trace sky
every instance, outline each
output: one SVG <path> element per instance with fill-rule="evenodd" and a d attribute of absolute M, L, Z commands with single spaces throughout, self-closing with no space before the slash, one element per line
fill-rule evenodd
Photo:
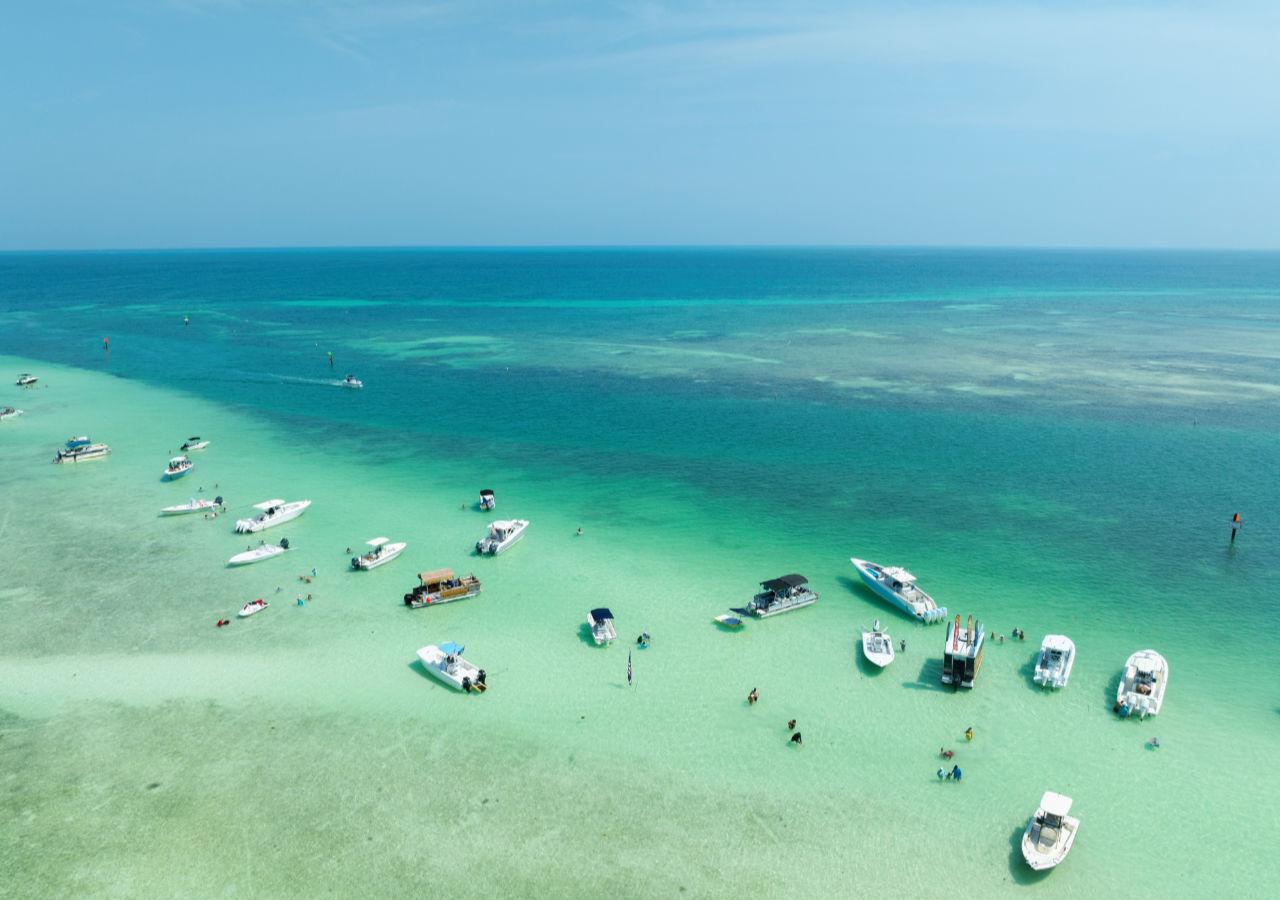
<path fill-rule="evenodd" d="M 247 0 L 7 0 L 0 16 L 0 250 L 268 246 L 813 244 L 1280 248 L 1280 3 L 1080 2 L 660 2 Z"/>

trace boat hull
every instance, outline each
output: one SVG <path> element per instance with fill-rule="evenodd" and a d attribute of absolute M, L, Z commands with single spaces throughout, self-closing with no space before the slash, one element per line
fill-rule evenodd
<path fill-rule="evenodd" d="M 296 519 L 310 506 L 311 500 L 298 501 L 297 505 L 289 504 L 280 512 L 265 520 L 256 519 L 244 519 L 237 521 L 235 529 L 236 533 L 256 533 Z"/>
<path fill-rule="evenodd" d="M 182 469 L 176 470 L 165 470 L 162 479 L 168 481 L 175 481 L 185 476 L 190 473 L 194 466 L 189 466 Z"/>
<path fill-rule="evenodd" d="M 238 612 L 238 617 L 242 618 L 246 618 L 264 610 L 269 606 L 269 603 L 264 602 L 259 604 L 247 604 Z"/>
<path fill-rule="evenodd" d="M 407 546 L 407 541 L 384 545 L 380 554 L 372 561 L 363 556 L 353 558 L 353 568 L 357 570 L 369 571 L 377 568 L 393 560 L 401 554 Z"/>
<path fill-rule="evenodd" d="M 1122 717 L 1136 716 L 1142 718 L 1151 715 L 1157 715 L 1161 710 L 1168 683 L 1169 669 L 1167 662 L 1162 655 L 1153 650 L 1149 649 L 1133 653 L 1127 661 L 1125 670 L 1117 690 L 1116 705 Z M 1137 664 L 1148 660 L 1157 674 L 1157 679 L 1153 688 L 1148 692 L 1142 692 L 1135 682 Z"/>
<path fill-rule="evenodd" d="M 405 599 L 405 605 L 412 609 L 441 605 L 471 598 L 480 594 L 482 590 L 480 584 L 476 583 L 462 587 L 431 593 L 424 593 L 416 595 L 407 595 L 410 599 Z"/>
<path fill-rule="evenodd" d="M 455 661 L 452 665 L 447 662 L 446 656 L 435 644 L 418 649 L 417 656 L 424 670 L 443 684 L 458 691 L 465 691 L 464 678 L 472 685 L 477 685 L 480 674 L 480 669 L 460 656 L 455 656 Z"/>
<path fill-rule="evenodd" d="M 177 516 L 210 511 L 216 509 L 217 505 L 211 502 L 204 503 L 206 504 L 196 506 L 186 505 L 167 507 L 163 508 L 160 513 L 161 516 Z"/>
<path fill-rule="evenodd" d="M 892 640 L 888 639 L 887 649 L 876 649 L 873 633 L 865 633 L 862 638 L 862 646 L 863 654 L 867 661 L 880 668 L 885 668 L 895 660 L 895 654 L 892 648 Z"/>
<path fill-rule="evenodd" d="M 1079 820 L 1071 817 L 1065 817 L 1057 841 L 1048 847 L 1043 847 L 1039 839 L 1039 828 L 1034 817 L 1027 825 L 1021 843 L 1022 854 L 1027 865 L 1035 871 L 1045 871 L 1053 869 L 1064 861 L 1072 848 L 1079 825 Z"/>
<path fill-rule="evenodd" d="M 235 555 L 228 560 L 227 566 L 239 566 L 248 565 L 284 554 L 285 550 L 277 546 L 270 546 L 266 548 L 258 548 Z M 271 552 L 262 552 L 267 550 Z"/>
<path fill-rule="evenodd" d="M 918 608 L 882 581 L 872 564 L 867 561 L 856 558 L 849 558 L 865 585 L 880 597 L 902 612 L 921 622 L 928 624 L 945 620 L 947 616 L 947 608 L 934 605 L 932 609 L 923 604 Z"/>

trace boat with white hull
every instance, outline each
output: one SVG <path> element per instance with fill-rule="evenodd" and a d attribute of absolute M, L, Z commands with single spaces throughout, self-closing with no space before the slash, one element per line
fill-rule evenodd
<path fill-rule="evenodd" d="M 476 543 L 476 551 L 482 555 L 496 555 L 508 549 L 522 538 L 529 524 L 528 520 L 520 520 L 499 520 L 489 524 L 487 535 Z"/>
<path fill-rule="evenodd" d="M 14 418 L 23 415 L 23 410 L 17 409 L 11 406 L 0 407 L 0 421 Z"/>
<path fill-rule="evenodd" d="M 947 615 L 947 607 L 939 607 L 932 597 L 916 586 L 916 577 L 905 569 L 898 567 L 885 567 L 857 558 L 849 559 L 864 582 L 877 594 L 904 612 L 925 623 L 941 622 Z"/>
<path fill-rule="evenodd" d="M 481 583 L 474 575 L 458 576 L 449 568 L 419 573 L 419 584 L 409 593 L 404 595 L 404 604 L 410 608 L 418 608 L 443 604 L 474 597 L 481 592 Z"/>
<path fill-rule="evenodd" d="M 944 657 L 941 683 L 955 687 L 972 688 L 982 663 L 985 647 L 985 628 L 980 622 L 975 623 L 972 615 L 968 616 L 967 626 L 962 629 L 960 615 L 956 614 L 953 624 L 949 623 L 944 650 Z"/>
<path fill-rule="evenodd" d="M 194 468 L 194 464 L 189 458 L 184 455 L 175 457 L 170 460 L 162 476 L 163 480 L 173 481 L 185 476 Z"/>
<path fill-rule="evenodd" d="M 450 641 L 438 646 L 430 645 L 420 648 L 416 653 L 423 667 L 428 673 L 448 686 L 468 693 L 475 692 L 483 692 L 486 688 L 486 673 L 462 657 L 465 648 Z"/>
<path fill-rule="evenodd" d="M 819 599 L 819 595 L 807 586 L 807 578 L 798 574 L 790 574 L 761 582 L 761 591 L 755 595 L 746 608 L 746 612 L 759 618 L 765 618 L 813 604 Z"/>
<path fill-rule="evenodd" d="M 235 527 L 236 533 L 255 533 L 297 518 L 311 505 L 312 500 L 305 500 L 286 502 L 280 499 L 272 499 L 253 506 L 262 512 L 252 518 L 238 520 Z"/>
<path fill-rule="evenodd" d="M 483 511 L 490 511 L 496 508 L 496 500 L 493 490 L 489 489 L 482 489 L 479 493 L 479 508 Z"/>
<path fill-rule="evenodd" d="M 244 605 L 237 615 L 241 618 L 246 618 L 259 612 L 267 608 L 271 604 L 260 598 Z"/>
<path fill-rule="evenodd" d="M 1033 870 L 1042 871 L 1054 868 L 1066 858 L 1072 847 L 1080 825 L 1079 820 L 1068 815 L 1073 799 L 1054 792 L 1045 792 L 1039 807 L 1025 829 L 1021 844 L 1024 859 Z"/>
<path fill-rule="evenodd" d="M 894 661 L 895 655 L 892 638 L 882 630 L 880 621 L 876 620 L 871 630 L 862 632 L 862 647 L 864 655 L 869 662 L 881 668 L 886 667 Z"/>
<path fill-rule="evenodd" d="M 350 560 L 353 570 L 371 570 L 391 561 L 401 554 L 407 546 L 407 542 L 390 542 L 388 537 L 378 537 L 365 542 L 373 549 Z"/>
<path fill-rule="evenodd" d="M 1160 713 L 1166 690 L 1169 673 L 1168 665 L 1164 657 L 1153 649 L 1137 651 L 1129 657 L 1117 691 L 1115 711 L 1124 718 L 1135 714 L 1142 718 Z"/>
<path fill-rule="evenodd" d="M 22 373 L 17 376 L 16 386 L 29 387 L 37 383 L 38 377 L 29 373 Z"/>
<path fill-rule="evenodd" d="M 54 464 L 77 463 L 105 459 L 111 452 L 109 446 L 103 443 L 80 445 L 72 449 L 59 450 L 53 460 Z"/>
<path fill-rule="evenodd" d="M 198 436 L 191 436 L 183 443 L 180 448 L 184 453 L 187 452 L 203 450 L 210 444 L 210 441 L 203 439 Z"/>
<path fill-rule="evenodd" d="M 1075 646 L 1072 640 L 1064 635 L 1050 634 L 1043 639 L 1033 678 L 1036 683 L 1046 687 L 1061 688 L 1067 685 L 1075 660 Z"/>
<path fill-rule="evenodd" d="M 279 545 L 274 545 L 263 543 L 257 548 L 247 548 L 244 552 L 236 554 L 228 560 L 227 566 L 239 566 L 251 564 L 281 555 L 289 549 L 289 543 L 287 539 L 283 539 Z"/>
<path fill-rule="evenodd" d="M 363 382 L 351 374 L 347 374 L 341 382 L 340 381 L 341 386 L 354 389 L 361 389 L 363 386 Z"/>
<path fill-rule="evenodd" d="M 612 642 L 618 638 L 611 611 L 606 608 L 598 608 L 590 611 L 587 618 L 587 623 L 591 631 L 594 642 L 599 646 Z"/>
<path fill-rule="evenodd" d="M 222 503 L 222 498 L 218 497 L 211 501 L 203 498 L 197 499 L 193 498 L 188 503 L 165 507 L 160 512 L 160 516 L 174 516 L 205 512 L 217 511 Z"/>

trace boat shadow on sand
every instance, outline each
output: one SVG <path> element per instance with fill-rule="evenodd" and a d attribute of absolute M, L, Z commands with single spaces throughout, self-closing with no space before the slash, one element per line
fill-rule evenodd
<path fill-rule="evenodd" d="M 917 679 L 913 681 L 903 681 L 903 687 L 910 689 L 951 693 L 953 689 L 941 683 L 942 667 L 942 660 L 934 657 L 925 660 L 921 666 Z"/>
<path fill-rule="evenodd" d="M 1038 884 L 1045 880 L 1050 874 L 1052 870 L 1037 871 L 1030 868 L 1027 864 L 1022 853 L 1022 839 L 1025 832 L 1025 824 L 1014 829 L 1010 836 L 1009 870 L 1014 881 L 1020 885 L 1027 886 Z"/>

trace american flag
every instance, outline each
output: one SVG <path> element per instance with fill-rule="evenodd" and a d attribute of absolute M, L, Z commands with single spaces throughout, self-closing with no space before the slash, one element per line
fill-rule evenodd
<path fill-rule="evenodd" d="M 631 651 L 628 652 L 627 677 L 627 681 L 630 686 L 632 683 L 632 664 Z"/>

